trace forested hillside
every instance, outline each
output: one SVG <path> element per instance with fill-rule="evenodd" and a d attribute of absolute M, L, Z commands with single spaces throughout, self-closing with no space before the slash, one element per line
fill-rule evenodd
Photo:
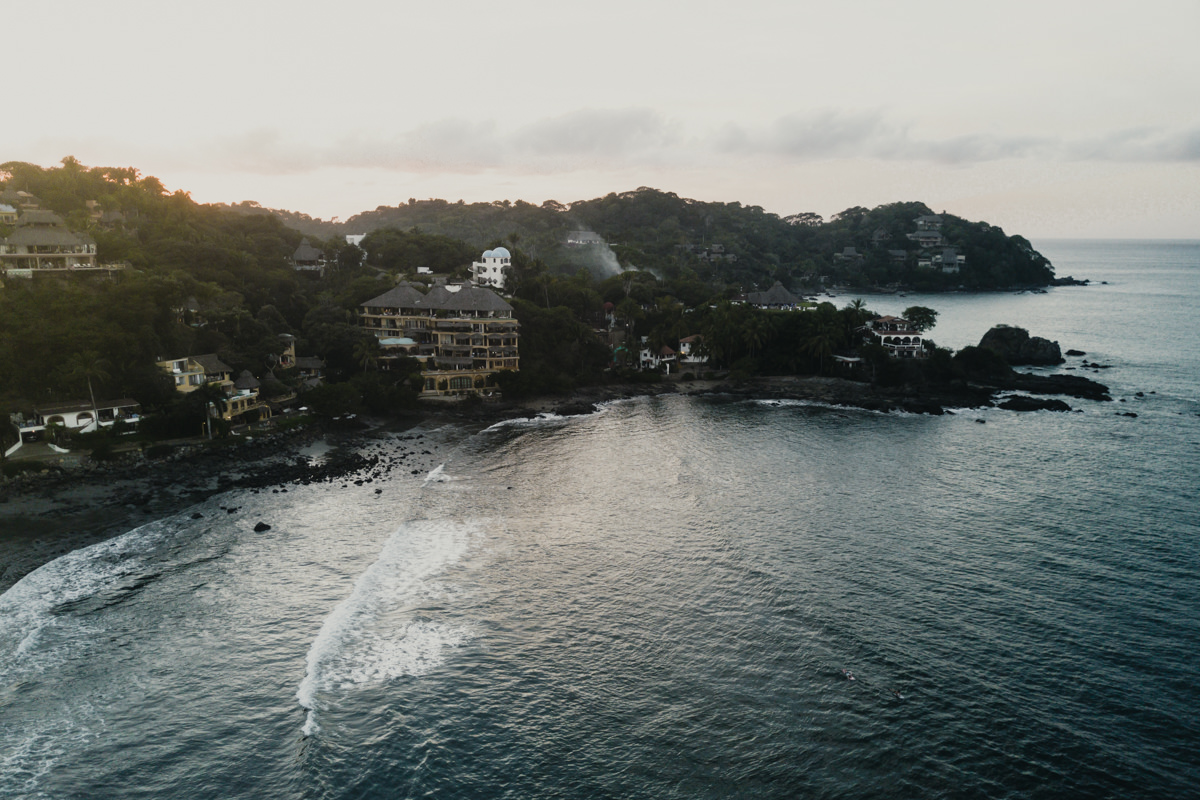
<path fill-rule="evenodd" d="M 0 165 L 0 194 L 26 193 L 95 241 L 97 262 L 124 266 L 109 273 L 60 273 L 4 278 L 0 294 L 0 412 L 31 409 L 34 405 L 86 397 L 90 385 L 101 398 L 133 396 L 149 411 L 166 415 L 190 413 L 155 360 L 214 353 L 237 373 L 244 369 L 264 380 L 264 393 L 299 387 L 294 375 L 277 367 L 281 333 L 295 336 L 298 355 L 324 358 L 334 406 L 383 412 L 416 403 L 407 375 L 375 370 L 375 342 L 356 325 L 359 304 L 424 269 L 462 279 L 483 248 L 504 244 L 513 251 L 508 288 L 521 328 L 521 370 L 501 383 L 510 394 L 566 390 L 578 385 L 628 377 L 639 336 L 674 348 L 685 335 L 702 334 L 712 365 L 745 374 L 827 370 L 831 353 L 856 346 L 854 330 L 865 319 L 866 309 L 823 306 L 814 314 L 760 311 L 734 302 L 742 292 L 768 288 L 775 280 L 798 292 L 836 281 L 868 286 L 898 281 L 931 288 L 1043 285 L 1053 276 L 1049 264 L 1024 241 L 989 225 L 942 214 L 939 223 L 945 240 L 967 259 L 957 275 L 921 267 L 922 245 L 909 237 L 916 219 L 932 212 L 920 202 L 848 209 L 827 222 L 810 213 L 781 218 L 758 207 L 693 201 L 649 188 L 566 205 L 511 202 L 476 204 L 418 201 L 362 214 L 338 227 L 290 213 L 291 228 L 277 214 L 251 204 L 203 205 L 132 168 L 86 167 L 71 157 L 53 169 L 15 162 Z M 323 254 L 324 271 L 296 272 L 291 259 L 305 235 Z M 344 233 L 368 233 L 360 248 L 346 242 Z M 0 225 L 0 239 L 14 230 Z"/>
<path fill-rule="evenodd" d="M 935 213 L 921 202 L 894 203 L 871 209 L 854 206 L 826 220 L 811 212 L 784 217 L 739 203 L 700 202 L 646 187 L 634 191 L 566 204 L 551 201 L 538 205 L 522 202 L 469 203 L 411 199 L 408 203 L 361 213 L 335 226 L 286 212 L 291 220 L 310 233 L 366 233 L 383 228 L 417 230 L 461 240 L 478 248 L 505 238 L 553 270 L 568 273 L 585 266 L 602 277 L 617 271 L 616 266 L 651 270 L 666 278 L 694 278 L 712 285 L 737 284 L 744 290 L 765 289 L 778 279 L 790 288 L 816 287 L 821 279 L 863 287 L 899 284 L 927 290 L 958 288 L 992 289 L 1046 285 L 1053 277 L 1052 267 L 1023 237 L 1009 236 L 995 226 L 942 213 L 946 244 L 967 258 L 959 273 L 948 274 L 919 266 L 924 247 L 909 238 L 917 218 Z M 613 249 L 615 263 L 602 245 L 571 243 L 578 232 L 595 232 Z M 846 247 L 854 247 L 861 259 L 839 259 Z M 241 207 L 245 213 L 262 213 L 262 209 Z"/>

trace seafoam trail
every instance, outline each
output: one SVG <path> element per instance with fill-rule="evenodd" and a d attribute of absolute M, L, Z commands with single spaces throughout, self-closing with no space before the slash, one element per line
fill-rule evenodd
<path fill-rule="evenodd" d="M 335 608 L 325 620 L 307 654 L 306 673 L 296 695 L 300 705 L 309 711 L 302 732 L 309 737 L 321 731 L 316 714 L 322 706 L 322 694 L 368 684 L 375 684 L 405 676 L 425 674 L 443 662 L 445 649 L 457 646 L 469 637 L 465 630 L 425 617 L 410 617 L 404 624 L 387 628 L 376 624 L 381 616 L 440 594 L 443 589 L 434 578 L 465 555 L 477 525 L 449 520 L 416 520 L 406 523 L 388 538 L 377 560 L 356 580 L 352 593 Z"/>

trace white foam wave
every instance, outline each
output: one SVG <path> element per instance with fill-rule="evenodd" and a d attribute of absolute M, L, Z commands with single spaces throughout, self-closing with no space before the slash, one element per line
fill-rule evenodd
<path fill-rule="evenodd" d="M 521 417 L 500 421 L 484 429 L 484 433 L 501 430 L 508 428 L 519 428 L 536 427 L 561 423 L 568 421 L 597 415 L 605 412 L 611 403 L 597 404 L 597 410 L 586 414 L 572 415 L 561 415 L 550 412 L 541 412 L 535 417 Z"/>
<path fill-rule="evenodd" d="M 788 398 L 772 399 L 750 399 L 751 404 L 765 407 L 784 408 L 793 408 L 800 407 L 824 409 L 844 412 L 901 417 L 913 417 L 922 415 L 900 409 L 888 411 L 883 411 L 850 405 L 839 404 L 821 401 Z"/>
<path fill-rule="evenodd" d="M 429 472 L 424 478 L 423 485 L 426 485 L 432 482 L 437 483 L 449 482 L 456 479 L 446 473 L 444 462 Z"/>
<path fill-rule="evenodd" d="M 22 796 L 47 797 L 37 789 L 42 779 L 52 772 L 54 767 L 64 755 L 77 750 L 99 737 L 107 727 L 102 717 L 90 702 L 82 702 L 66 710 L 62 716 L 40 720 L 30 728 L 18 731 L 11 729 L 5 733 L 11 745 L 0 751 L 0 794 L 6 796 L 4 790 L 22 790 Z"/>
<path fill-rule="evenodd" d="M 147 524 L 112 539 L 71 552 L 42 566 L 25 576 L 0 596 L 0 678 L 30 671 L 41 672 L 58 666 L 65 660 L 87 649 L 95 625 L 86 618 L 68 613 L 71 607 L 146 574 L 157 549 L 173 529 L 168 519 Z"/>
<path fill-rule="evenodd" d="M 378 559 L 357 579 L 350 595 L 328 615 L 310 648 L 306 660 L 306 673 L 296 693 L 297 701 L 309 711 L 302 732 L 309 737 L 321 730 L 316 718 L 322 694 L 387 681 L 403 676 L 425 674 L 441 663 L 446 649 L 462 643 L 468 637 L 465 631 L 429 618 L 413 618 L 402 624 L 381 625 L 381 617 L 437 595 L 442 589 L 432 578 L 464 556 L 476 527 L 447 520 L 409 522 L 386 541 Z"/>

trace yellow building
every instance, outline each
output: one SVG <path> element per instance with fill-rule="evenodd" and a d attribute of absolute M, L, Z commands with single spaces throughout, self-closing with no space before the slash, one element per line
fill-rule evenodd
<path fill-rule="evenodd" d="M 413 357 L 421 362 L 425 396 L 464 394 L 491 386 L 497 371 L 519 369 L 518 326 L 511 306 L 490 289 L 469 285 L 436 285 L 425 295 L 413 284 L 403 283 L 385 293 L 363 303 L 360 312 L 360 326 L 379 340 L 383 353 L 383 366 L 402 357 Z"/>
<path fill-rule="evenodd" d="M 216 384 L 224 394 L 215 415 L 229 421 L 255 410 L 260 418 L 271 417 L 270 407 L 260 398 L 258 381 L 246 370 L 235 382 L 231 377 L 233 369 L 222 362 L 215 353 L 178 358 L 157 360 L 156 364 L 174 378 L 176 392 L 189 393 L 204 385 Z"/>

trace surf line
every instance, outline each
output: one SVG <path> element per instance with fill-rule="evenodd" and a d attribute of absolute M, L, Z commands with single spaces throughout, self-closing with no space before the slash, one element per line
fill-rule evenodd
<path fill-rule="evenodd" d="M 297 702 L 308 711 L 301 733 L 307 738 L 321 731 L 316 715 L 320 707 L 319 695 L 330 690 L 386 681 L 402 676 L 423 674 L 442 663 L 445 649 L 466 640 L 466 633 L 434 620 L 415 620 L 387 631 L 375 630 L 376 619 L 391 610 L 415 604 L 429 592 L 431 580 L 451 565 L 459 561 L 467 550 L 477 525 L 449 520 L 414 520 L 406 523 L 387 539 L 376 561 L 357 578 L 350 594 L 327 615 L 307 654 L 305 675 L 296 692 Z"/>

